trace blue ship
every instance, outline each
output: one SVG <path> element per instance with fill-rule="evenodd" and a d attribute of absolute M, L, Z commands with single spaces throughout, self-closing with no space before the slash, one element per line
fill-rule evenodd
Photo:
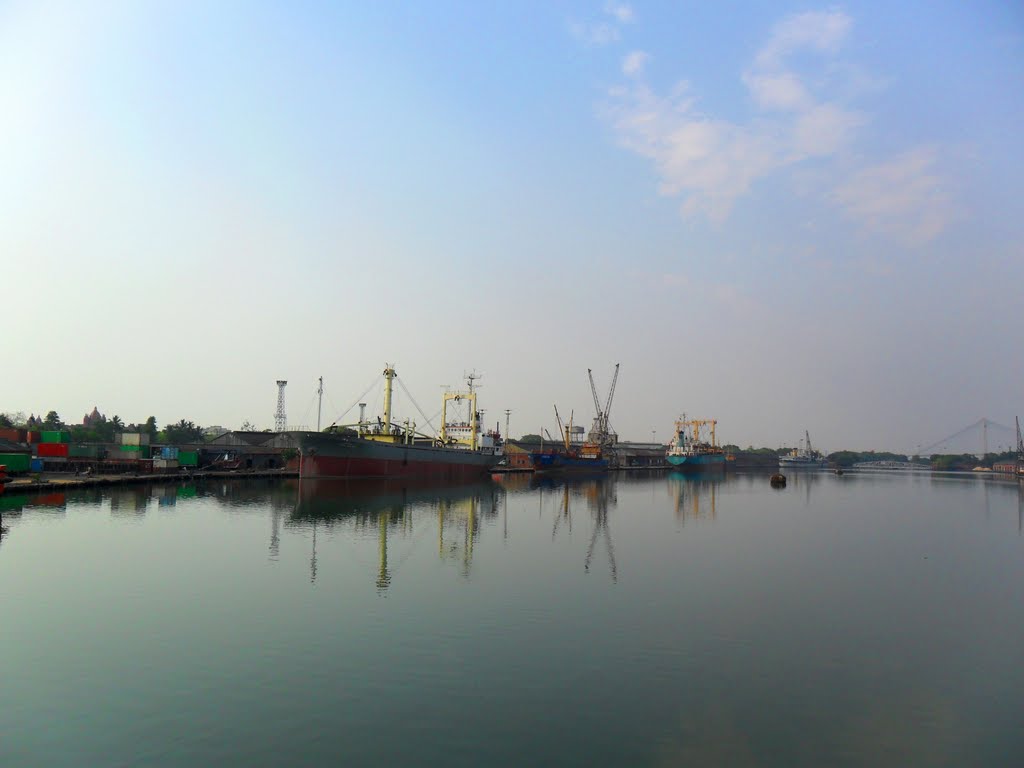
<path fill-rule="evenodd" d="M 558 453 L 536 453 L 531 455 L 531 460 L 535 472 L 599 471 L 605 471 L 608 467 L 608 460 L 600 457 L 581 456 Z"/>
<path fill-rule="evenodd" d="M 724 468 L 726 459 L 723 449 L 716 444 L 715 436 L 716 420 L 689 420 L 685 417 L 676 421 L 674 437 L 667 450 L 666 457 L 669 464 L 681 470 L 703 470 Z"/>

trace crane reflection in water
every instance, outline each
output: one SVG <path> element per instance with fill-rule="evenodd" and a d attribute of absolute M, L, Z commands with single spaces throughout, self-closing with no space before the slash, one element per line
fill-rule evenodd
<path fill-rule="evenodd" d="M 574 477 L 570 475 L 561 477 L 545 476 L 531 477 L 530 488 L 537 491 L 539 511 L 543 516 L 545 495 L 557 499 L 552 530 L 552 541 L 556 538 L 562 527 L 571 538 L 573 523 L 573 501 L 582 498 L 591 515 L 593 525 L 584 561 L 584 572 L 589 573 L 599 537 L 604 543 L 613 584 L 618 582 L 618 572 L 609 520 L 609 510 L 617 505 L 616 484 L 617 478 L 612 475 L 604 474 L 596 477 Z"/>
<path fill-rule="evenodd" d="M 375 582 L 378 592 L 383 593 L 388 590 L 397 571 L 432 527 L 429 523 L 436 519 L 438 556 L 442 561 L 458 563 L 462 577 L 469 578 L 473 557 L 474 544 L 481 532 L 481 519 L 496 517 L 503 493 L 501 487 L 489 482 L 454 485 L 426 481 L 412 482 L 408 480 L 338 480 L 307 480 L 300 483 L 296 504 L 285 526 L 310 526 L 312 533 L 312 547 L 310 557 L 310 581 L 315 582 L 319 570 L 316 550 L 318 528 L 350 527 L 358 532 L 375 534 L 377 539 Z M 276 556 L 280 532 L 275 522 L 272 534 L 271 551 Z M 407 545 L 402 547 L 397 557 L 394 548 L 396 538 Z"/>

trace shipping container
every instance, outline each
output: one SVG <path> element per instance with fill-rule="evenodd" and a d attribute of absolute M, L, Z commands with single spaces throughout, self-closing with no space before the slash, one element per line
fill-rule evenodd
<path fill-rule="evenodd" d="M 33 444 L 41 442 L 41 435 L 39 431 L 27 431 L 26 433 L 27 443 Z"/>
<path fill-rule="evenodd" d="M 150 444 L 150 435 L 146 433 L 121 433 L 119 436 L 119 442 L 123 445 L 132 445 L 137 446 L 141 445 L 145 446 Z"/>
<path fill-rule="evenodd" d="M 30 469 L 31 456 L 26 453 L 4 453 L 0 455 L 0 466 L 6 466 L 7 473 L 11 474 L 28 472 Z"/>
<path fill-rule="evenodd" d="M 30 460 L 30 472 L 41 472 L 43 469 L 43 461 L 41 458 L 33 457 Z"/>
<path fill-rule="evenodd" d="M 157 458 L 153 460 L 153 466 L 154 470 L 177 470 L 179 466 L 178 460 L 174 459 Z"/>
<path fill-rule="evenodd" d="M 78 444 L 74 445 L 70 445 L 68 453 L 69 457 L 96 458 L 100 457 L 100 446 L 95 444 Z"/>
<path fill-rule="evenodd" d="M 67 443 L 60 443 L 44 442 L 37 445 L 37 455 L 44 458 L 59 457 L 67 457 L 69 453 L 69 447 Z"/>
<path fill-rule="evenodd" d="M 27 441 L 27 431 L 23 429 L 13 428 L 0 428 L 0 439 L 7 440 L 13 442 L 23 443 Z"/>
<path fill-rule="evenodd" d="M 160 451 L 160 457 L 163 459 L 177 459 L 179 455 L 179 449 L 174 446 L 163 446 Z"/>
<path fill-rule="evenodd" d="M 191 451 L 179 450 L 178 455 L 179 466 L 198 466 L 198 459 L 199 455 L 198 451 Z"/>
<path fill-rule="evenodd" d="M 44 443 L 56 444 L 69 442 L 71 437 L 70 432 L 62 431 L 45 430 L 41 432 L 41 442 Z"/>

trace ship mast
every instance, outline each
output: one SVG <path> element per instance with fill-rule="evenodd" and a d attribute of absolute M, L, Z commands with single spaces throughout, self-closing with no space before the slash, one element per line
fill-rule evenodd
<path fill-rule="evenodd" d="M 383 426 L 385 434 L 390 434 L 391 428 L 391 414 L 392 394 L 392 380 L 398 376 L 391 364 L 387 364 L 383 374 L 385 378 L 384 409 L 384 424 Z"/>
<path fill-rule="evenodd" d="M 317 431 L 320 432 L 321 420 L 322 401 L 323 389 L 323 378 L 322 375 L 319 379 L 319 386 L 317 391 L 318 395 L 318 404 L 317 427 Z"/>

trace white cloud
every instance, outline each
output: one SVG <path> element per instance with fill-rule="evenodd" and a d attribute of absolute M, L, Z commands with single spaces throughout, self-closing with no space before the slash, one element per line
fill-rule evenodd
<path fill-rule="evenodd" d="M 800 156 L 827 156 L 835 154 L 850 143 L 853 131 L 864 122 L 864 118 L 857 113 L 845 110 L 833 104 L 820 104 L 812 107 L 801 113 L 797 118 L 794 126 L 793 145 L 794 151 Z"/>
<path fill-rule="evenodd" d="M 633 51 L 624 58 L 622 68 L 623 73 L 630 76 L 641 75 L 650 57 L 648 54 L 642 51 Z"/>
<path fill-rule="evenodd" d="M 835 52 L 848 33 L 851 26 L 851 18 L 840 11 L 828 11 L 826 12 L 809 12 L 792 16 L 776 25 L 768 42 L 760 51 L 756 58 L 757 67 L 764 69 L 773 69 L 781 64 L 781 60 L 798 49 L 810 49 L 822 53 Z"/>
<path fill-rule="evenodd" d="M 736 199 L 747 192 L 754 181 L 779 165 L 780 154 L 769 139 L 728 122 L 711 120 L 695 112 L 687 84 L 681 83 L 670 97 L 659 98 L 643 85 L 617 93 L 622 103 L 614 116 L 622 145 L 653 161 L 660 178 L 659 192 L 666 195 L 683 197 L 681 209 L 686 216 L 702 213 L 718 223 L 727 217 Z"/>
<path fill-rule="evenodd" d="M 606 13 L 614 17 L 619 24 L 632 23 L 634 20 L 634 13 L 632 8 L 629 4 L 623 3 L 619 3 L 608 1 L 605 5 L 604 9 Z"/>
<path fill-rule="evenodd" d="M 604 10 L 605 15 L 611 17 L 611 21 L 599 21 L 591 23 L 573 22 L 569 24 L 570 32 L 575 39 L 587 45 L 596 46 L 603 46 L 618 41 L 620 37 L 620 26 L 634 22 L 635 17 L 632 7 L 628 4 L 610 0 L 605 3 Z"/>
<path fill-rule="evenodd" d="M 574 38 L 583 43 L 596 46 L 606 45 L 619 39 L 619 28 L 607 23 L 585 24 L 573 22 L 570 26 L 570 31 Z"/>
<path fill-rule="evenodd" d="M 940 169 L 937 149 L 919 148 L 855 172 L 844 184 L 836 181 L 840 163 L 826 164 L 830 158 L 842 158 L 850 168 L 850 150 L 868 116 L 834 100 L 821 98 L 820 91 L 842 92 L 822 75 L 848 71 L 846 67 L 823 67 L 812 75 L 805 69 L 802 74 L 791 67 L 790 55 L 805 50 L 825 55 L 837 52 L 852 25 L 845 13 L 833 12 L 799 14 L 778 24 L 742 78 L 759 113 L 747 122 L 726 121 L 700 111 L 688 83 L 682 80 L 668 95 L 658 95 L 644 80 L 648 54 L 637 50 L 623 59 L 622 70 L 630 81 L 610 93 L 614 101 L 611 115 L 620 144 L 652 162 L 661 195 L 678 198 L 683 216 L 701 215 L 718 224 L 726 219 L 738 200 L 750 193 L 758 181 L 784 170 L 801 171 L 794 175 L 794 183 L 811 181 L 813 189 L 805 191 L 841 207 L 846 215 L 866 228 L 909 243 L 920 244 L 938 236 L 957 215 Z"/>
<path fill-rule="evenodd" d="M 955 219 L 957 214 L 937 165 L 938 153 L 936 147 L 920 147 L 904 153 L 887 162 L 865 168 L 835 190 L 834 199 L 841 205 L 848 216 L 863 223 L 870 230 L 897 237 L 912 245 L 919 245 L 936 237 Z"/>
<path fill-rule="evenodd" d="M 758 105 L 768 109 L 787 111 L 805 109 L 811 103 L 811 99 L 800 79 L 794 73 L 784 72 L 773 74 L 746 74 L 743 79 Z"/>

